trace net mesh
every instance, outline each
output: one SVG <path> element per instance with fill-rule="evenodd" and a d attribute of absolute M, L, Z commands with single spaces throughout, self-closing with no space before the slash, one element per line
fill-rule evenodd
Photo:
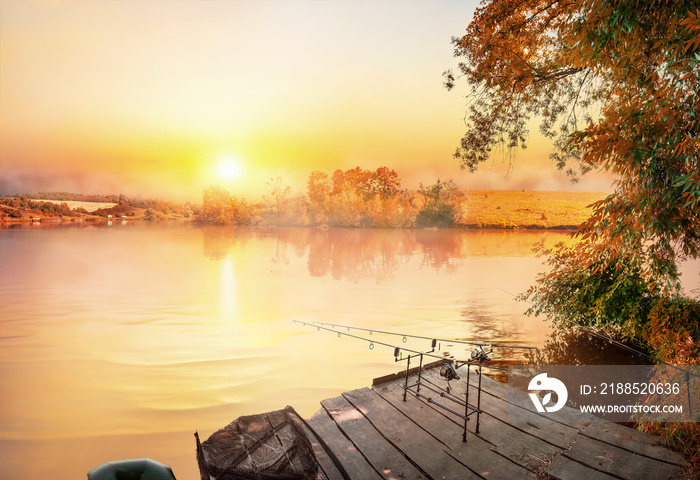
<path fill-rule="evenodd" d="M 267 413 L 240 417 L 225 427 L 212 434 L 207 440 L 201 443 L 197 433 L 197 458 L 202 480 L 311 480 L 319 478 L 318 467 L 311 444 L 304 431 L 302 421 L 291 406 L 284 409 Z"/>

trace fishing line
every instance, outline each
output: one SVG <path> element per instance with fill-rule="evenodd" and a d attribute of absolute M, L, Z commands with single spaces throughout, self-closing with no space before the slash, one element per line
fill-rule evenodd
<path fill-rule="evenodd" d="M 429 352 L 424 352 L 397 346 L 386 343 L 340 331 L 323 326 L 319 322 L 311 323 L 293 319 L 292 322 L 297 323 L 317 329 L 318 331 L 323 330 L 330 332 L 336 333 L 338 337 L 345 336 L 367 342 L 371 345 L 368 347 L 372 350 L 375 344 L 388 347 L 394 349 L 395 352 L 406 352 L 442 360 L 448 360 L 456 362 L 463 362 L 463 364 L 467 364 L 469 362 L 444 356 L 436 355 Z M 483 364 L 483 367 L 499 370 L 507 371 L 507 369 L 500 367 Z"/>
<path fill-rule="evenodd" d="M 374 329 L 369 329 L 344 325 L 334 324 L 322 322 L 312 322 L 316 325 L 328 326 L 334 328 L 345 328 L 349 330 L 360 330 L 369 332 L 370 334 L 374 333 L 398 336 L 403 337 L 403 341 L 405 344 L 407 338 L 413 338 L 429 340 L 435 340 L 440 342 L 464 344 L 479 346 L 485 346 L 505 348 L 536 349 L 536 347 L 516 345 L 511 345 L 495 344 L 482 342 L 464 341 L 449 339 L 443 339 L 431 337 L 405 334 L 394 332 L 383 331 Z"/>

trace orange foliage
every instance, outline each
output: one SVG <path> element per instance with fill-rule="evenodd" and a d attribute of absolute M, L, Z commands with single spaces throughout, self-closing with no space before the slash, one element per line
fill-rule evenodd
<path fill-rule="evenodd" d="M 464 36 L 454 39 L 455 55 L 466 59 L 460 66 L 462 77 L 470 87 L 467 131 L 454 156 L 470 171 L 489 158 L 493 147 L 499 145 L 508 149 L 526 146 L 529 118 L 539 116 L 541 132 L 556 139 L 553 159 L 561 169 L 568 167 L 571 174 L 602 168 L 619 178 L 614 194 L 596 204 L 591 219 L 581 228 L 586 240 L 602 243 L 617 242 L 632 251 L 647 265 L 647 276 L 675 280 L 677 256 L 696 257 L 700 252 L 700 142 L 700 99 L 697 88 L 700 78 L 700 14 L 692 2 L 645 2 L 592 0 L 565 2 L 542 0 L 485 0 L 475 14 Z M 456 75 L 446 71 L 446 84 L 450 89 L 456 82 Z"/>
<path fill-rule="evenodd" d="M 327 224 L 333 226 L 356 227 L 402 227 L 411 226 L 413 221 L 413 211 L 408 194 L 400 190 L 401 185 L 397 172 L 387 167 L 380 167 L 375 172 L 356 167 L 346 171 L 336 170 L 330 178 L 325 172 L 316 171 L 312 172 L 307 183 L 307 190 L 309 202 L 308 213 L 312 224 Z"/>

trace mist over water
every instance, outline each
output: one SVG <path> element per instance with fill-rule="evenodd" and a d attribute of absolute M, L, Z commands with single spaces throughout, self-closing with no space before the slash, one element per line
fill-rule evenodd
<path fill-rule="evenodd" d="M 7 478 L 81 478 L 91 468 L 109 459 L 150 457 L 171 465 L 177 478 L 197 478 L 193 431 L 198 430 L 202 439 L 239 416 L 292 406 L 307 419 L 318 409 L 320 400 L 371 384 L 371 379 L 403 369 L 405 364 L 395 364 L 391 348 L 368 348 L 368 343 L 301 326 L 291 320 L 333 323 L 433 337 L 542 346 L 550 329 L 540 319 L 523 317 L 527 305 L 515 302 L 513 296 L 525 290 L 544 267 L 530 250 L 535 241 L 549 245 L 569 239 L 565 233 L 540 231 L 388 230 L 287 228 L 279 229 L 128 223 L 108 226 L 7 228 L 0 230 L 0 457 Z M 429 341 L 384 337 L 381 341 L 417 350 L 428 350 Z M 506 363 L 522 360 L 522 350 L 496 349 L 494 361 Z M 470 348 L 445 342 L 441 349 L 464 359 Z"/>

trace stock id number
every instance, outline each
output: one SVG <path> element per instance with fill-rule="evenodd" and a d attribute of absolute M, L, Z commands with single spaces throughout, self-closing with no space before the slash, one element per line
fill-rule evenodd
<path fill-rule="evenodd" d="M 580 393 L 583 395 L 595 394 L 606 395 L 644 395 L 667 394 L 665 395 L 678 394 L 680 391 L 680 385 L 677 383 L 638 383 L 602 383 L 597 386 L 585 385 L 580 385 Z"/>

